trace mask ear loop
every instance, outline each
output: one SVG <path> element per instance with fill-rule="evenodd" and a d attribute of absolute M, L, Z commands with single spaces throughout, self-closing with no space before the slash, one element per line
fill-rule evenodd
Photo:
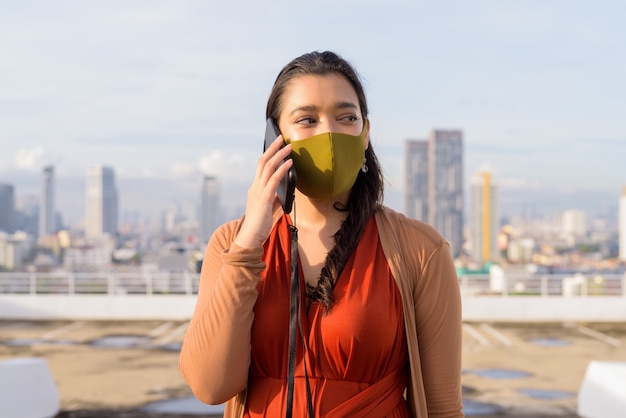
<path fill-rule="evenodd" d="M 296 217 L 296 206 L 294 201 L 293 214 L 294 212 L 293 224 L 288 227 L 291 234 L 291 247 L 290 251 L 291 265 L 290 296 L 290 313 L 289 336 L 288 373 L 288 386 L 286 404 L 286 417 L 291 418 L 293 414 L 293 403 L 295 374 L 296 354 L 296 340 L 299 334 L 302 343 L 304 356 L 303 361 L 305 376 L 308 416 L 314 418 L 311 392 L 306 363 L 307 351 L 306 340 L 304 336 L 302 323 L 301 308 L 302 294 L 300 288 L 300 284 L 298 262 L 298 231 L 295 225 Z"/>

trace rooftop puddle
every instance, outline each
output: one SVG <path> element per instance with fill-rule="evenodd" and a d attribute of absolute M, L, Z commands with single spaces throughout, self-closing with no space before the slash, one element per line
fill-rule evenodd
<path fill-rule="evenodd" d="M 536 338 L 529 341 L 533 344 L 548 347 L 557 347 L 568 346 L 572 344 L 568 341 L 555 338 Z"/>
<path fill-rule="evenodd" d="M 527 378 L 533 374 L 526 372 L 517 370 L 503 369 L 484 369 L 480 370 L 469 370 L 465 373 L 475 374 L 483 378 L 492 379 L 514 379 Z"/>
<path fill-rule="evenodd" d="M 0 345 L 11 346 L 22 346 L 45 345 L 76 345 L 78 342 L 67 340 L 55 340 L 33 339 L 17 339 L 13 340 L 0 341 Z"/>
<path fill-rule="evenodd" d="M 463 411 L 466 416 L 476 416 L 495 415 L 499 414 L 504 410 L 500 406 L 493 404 L 479 402 L 463 399 Z"/>
<path fill-rule="evenodd" d="M 537 399 L 554 400 L 570 398 L 576 396 L 574 393 L 565 391 L 546 390 L 540 389 L 535 389 L 526 388 L 522 389 L 518 389 L 517 392 L 529 396 L 529 397 Z"/>
<path fill-rule="evenodd" d="M 170 351 L 180 352 L 182 345 L 182 343 L 167 343 L 169 344 L 165 344 L 157 346 L 156 348 L 165 350 Z"/>
<path fill-rule="evenodd" d="M 210 405 L 202 403 L 193 396 L 188 397 L 154 402 L 144 405 L 139 411 L 158 414 L 187 415 L 203 415 L 214 414 L 217 416 L 222 416 L 224 412 L 224 405 Z"/>
<path fill-rule="evenodd" d="M 104 348 L 117 348 L 121 349 L 126 348 L 131 348 L 142 347 L 146 345 L 151 341 L 150 337 L 143 336 L 129 335 L 112 335 L 93 340 L 88 343 L 89 345 Z"/>

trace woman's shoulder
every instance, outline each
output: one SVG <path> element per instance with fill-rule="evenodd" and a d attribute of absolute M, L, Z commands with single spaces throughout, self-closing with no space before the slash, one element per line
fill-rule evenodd
<path fill-rule="evenodd" d="M 386 206 L 382 206 L 376 213 L 377 226 L 383 233 L 397 236 L 399 239 L 408 240 L 415 242 L 420 242 L 422 245 L 427 244 L 431 246 L 439 247 L 447 242 L 444 238 L 432 225 L 420 220 L 411 218 Z"/>
<path fill-rule="evenodd" d="M 227 248 L 230 244 L 235 238 L 240 228 L 243 221 L 243 216 L 242 218 L 234 219 L 227 221 L 216 228 L 212 235 L 211 234 L 210 244 L 217 245 L 221 247 Z"/>

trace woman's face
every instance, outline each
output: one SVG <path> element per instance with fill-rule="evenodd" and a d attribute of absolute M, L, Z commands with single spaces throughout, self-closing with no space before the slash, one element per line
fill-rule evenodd
<path fill-rule="evenodd" d="M 282 107 L 279 117 L 278 124 L 283 137 L 295 141 L 326 132 L 337 132 L 356 136 L 361 134 L 364 123 L 357 95 L 353 87 L 342 75 L 336 74 L 326 75 L 305 75 L 294 78 L 287 85 L 282 98 Z M 366 134 L 366 148 L 369 136 Z"/>

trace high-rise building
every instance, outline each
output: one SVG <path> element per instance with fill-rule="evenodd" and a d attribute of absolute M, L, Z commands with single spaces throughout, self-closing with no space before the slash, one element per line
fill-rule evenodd
<path fill-rule="evenodd" d="M 472 259 L 477 262 L 484 262 L 498 259 L 499 257 L 497 238 L 499 231 L 499 204 L 498 200 L 497 187 L 489 171 L 486 170 L 475 173 L 471 180 L 470 189 L 471 208 L 470 211 L 470 224 L 471 252 Z"/>
<path fill-rule="evenodd" d="M 38 235 L 39 211 L 39 197 L 34 194 L 22 194 L 15 196 L 15 226 L 16 230 L 23 231 L 34 237 Z"/>
<path fill-rule="evenodd" d="M 619 256 L 620 260 L 626 261 L 626 185 L 622 189 L 622 194 L 619 200 Z"/>
<path fill-rule="evenodd" d="M 429 155 L 428 159 L 429 167 L 428 186 L 429 194 L 428 222 L 439 231 L 450 244 L 453 256 L 458 255 L 462 249 L 463 239 L 463 133 L 459 130 L 432 130 L 429 139 Z"/>
<path fill-rule="evenodd" d="M 424 140 L 407 140 L 405 143 L 405 196 L 404 200 L 405 210 L 405 215 L 411 218 L 428 222 L 428 141 Z"/>
<path fill-rule="evenodd" d="M 220 219 L 219 196 L 219 186 L 217 178 L 213 176 L 204 176 L 202 180 L 201 189 L 201 212 L 200 216 L 201 232 L 201 239 L 203 243 L 207 243 L 212 234 L 218 226 Z"/>
<path fill-rule="evenodd" d="M 11 235 L 15 230 L 15 206 L 14 189 L 12 185 L 3 183 L 0 183 L 0 230 Z"/>
<path fill-rule="evenodd" d="M 118 222 L 118 195 L 115 180 L 114 170 L 112 168 L 103 166 L 96 166 L 88 169 L 87 173 L 86 192 L 85 237 L 91 239 L 100 238 L 106 236 L 114 236 L 117 234 Z"/>
<path fill-rule="evenodd" d="M 56 230 L 55 194 L 55 189 L 54 166 L 46 166 L 42 172 L 42 177 L 41 190 L 39 204 L 39 236 L 42 237 L 54 234 Z"/>
<path fill-rule="evenodd" d="M 584 236 L 587 232 L 587 225 L 585 212 L 578 210 L 565 210 L 562 215 L 562 229 L 563 233 L 571 235 L 578 238 Z"/>

